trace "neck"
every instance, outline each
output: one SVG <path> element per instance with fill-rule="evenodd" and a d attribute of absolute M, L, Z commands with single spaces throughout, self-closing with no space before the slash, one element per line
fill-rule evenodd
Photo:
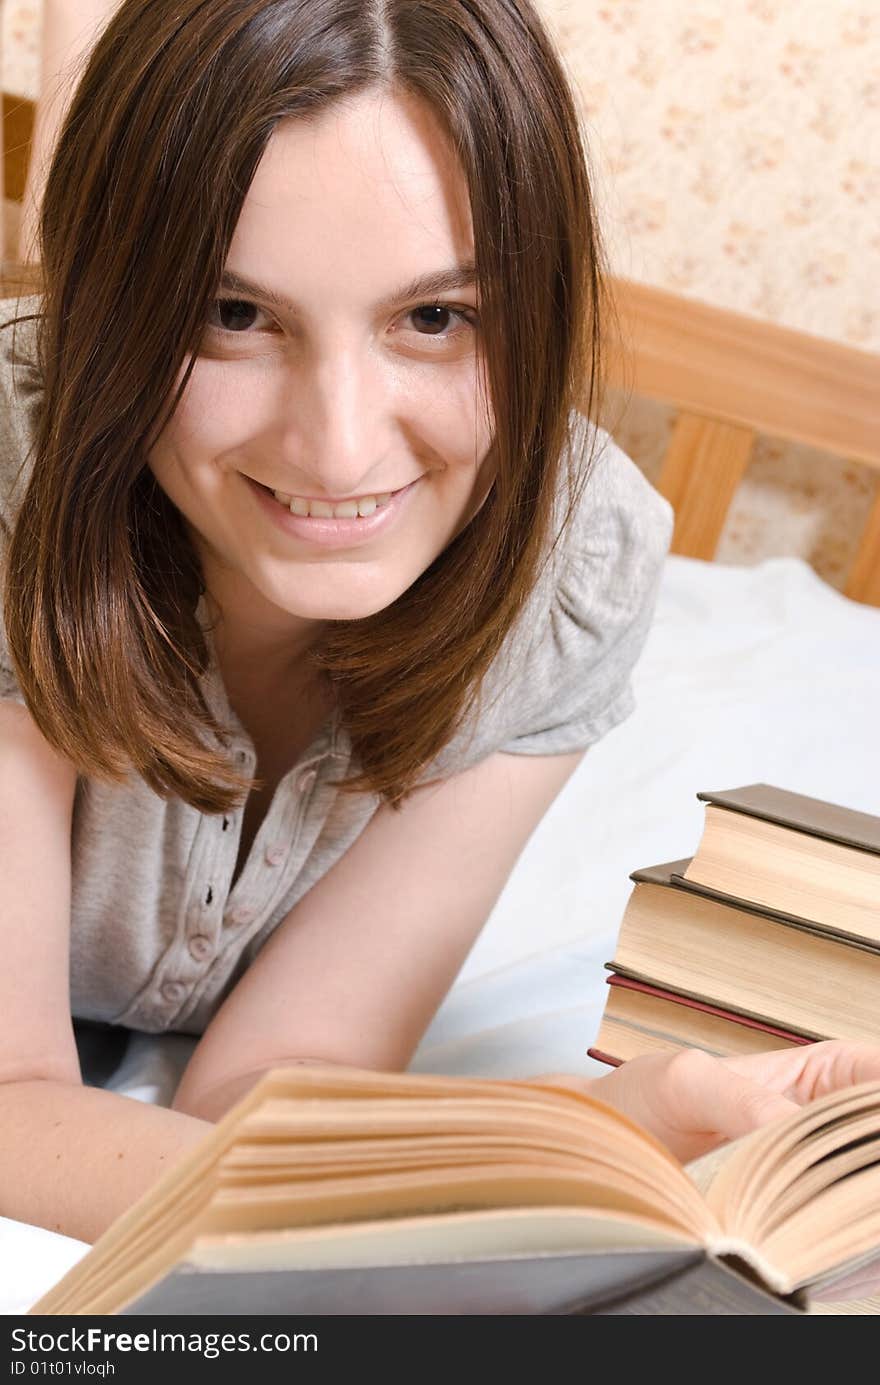
<path fill-rule="evenodd" d="M 220 599 L 207 591 L 205 601 L 211 625 L 215 655 L 227 686 L 232 681 L 269 687 L 313 679 L 306 656 L 320 634 L 323 623 L 292 615 L 264 602 Z"/>

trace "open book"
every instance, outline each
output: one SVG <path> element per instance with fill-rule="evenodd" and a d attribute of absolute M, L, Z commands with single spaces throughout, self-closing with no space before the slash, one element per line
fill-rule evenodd
<path fill-rule="evenodd" d="M 377 1073 L 348 1068 L 297 1066 L 273 1070 L 188 1154 L 106 1232 L 78 1264 L 30 1310 L 34 1315 L 78 1314 L 764 1314 L 805 1312 L 811 1290 L 859 1270 L 880 1254 L 880 1081 L 826 1097 L 684 1169 L 655 1138 L 604 1103 L 549 1080 L 509 1081 Z"/>

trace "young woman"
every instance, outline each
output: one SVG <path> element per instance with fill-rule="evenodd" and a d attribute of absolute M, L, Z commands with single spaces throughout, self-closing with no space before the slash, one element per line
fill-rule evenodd
<path fill-rule="evenodd" d="M 588 747 L 630 712 L 630 672 L 645 639 L 671 526 L 669 509 L 607 437 L 586 423 L 599 398 L 602 263 L 575 109 L 555 53 L 527 0 L 127 0 L 97 43 L 61 131 L 40 214 L 41 293 L 7 307 L 1 326 L 0 500 L 5 544 L 5 643 L 0 649 L 0 939 L 6 964 L 0 977 L 0 1213 L 92 1240 L 271 1066 L 305 1059 L 389 1068 L 405 1066 L 533 829 Z M 880 1073 L 878 1051 L 833 1044 L 726 1065 L 699 1054 L 636 1062 L 602 1080 L 567 1079 L 622 1105 L 686 1157 L 785 1110 L 823 1085 Z M 82 1083 L 71 1018 L 201 1036 L 169 1110 Z"/>

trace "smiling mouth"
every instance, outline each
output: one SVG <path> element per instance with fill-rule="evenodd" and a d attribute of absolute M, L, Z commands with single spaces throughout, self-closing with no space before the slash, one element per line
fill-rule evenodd
<path fill-rule="evenodd" d="M 302 518 L 343 519 L 367 518 L 390 503 L 393 498 L 415 482 L 389 492 L 376 493 L 335 502 L 307 497 L 302 497 L 270 488 L 262 483 L 253 482 L 292 514 Z"/>

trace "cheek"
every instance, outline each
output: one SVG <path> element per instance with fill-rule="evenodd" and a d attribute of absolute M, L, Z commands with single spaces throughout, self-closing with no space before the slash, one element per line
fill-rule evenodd
<path fill-rule="evenodd" d="M 184 394 L 173 416 L 157 443 L 158 452 L 174 451 L 180 461 L 220 458 L 243 443 L 253 431 L 260 404 L 259 392 L 252 387 L 248 390 L 232 375 L 205 361 L 199 361 L 191 375 Z"/>
<path fill-rule="evenodd" d="M 449 479 L 458 486 L 473 484 L 480 480 L 483 466 L 491 447 L 493 435 L 491 420 L 486 418 L 484 405 L 473 397 L 473 390 L 439 391 L 435 388 L 422 402 L 423 407 L 418 414 L 417 428 L 422 441 L 427 442 L 449 474 Z"/>

